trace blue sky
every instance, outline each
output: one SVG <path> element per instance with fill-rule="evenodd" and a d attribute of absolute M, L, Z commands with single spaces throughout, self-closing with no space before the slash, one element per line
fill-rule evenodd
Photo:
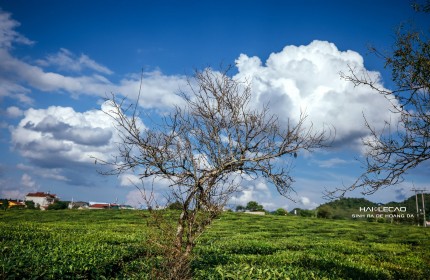
<path fill-rule="evenodd" d="M 172 1 L 10 1 L 0 0 L 0 193 L 0 197 L 22 198 L 29 191 L 47 191 L 58 194 L 63 200 L 103 201 L 138 204 L 139 192 L 129 183 L 136 178 L 132 173 L 117 177 L 100 176 L 90 156 L 107 157 L 115 153 L 116 136 L 110 121 L 100 110 L 105 96 L 112 92 L 131 98 L 137 95 L 141 69 L 144 73 L 141 109 L 151 112 L 168 112 L 176 99 L 174 95 L 193 71 L 209 66 L 236 65 L 231 74 L 239 78 L 247 78 L 253 81 L 254 103 L 269 102 L 274 105 L 272 109 L 281 119 L 296 118 L 301 109 L 306 111 L 315 127 L 330 125 L 336 128 L 336 139 L 331 148 L 311 154 L 300 154 L 291 173 L 295 179 L 296 203 L 283 198 L 264 180 L 251 181 L 231 200 L 230 204 L 245 204 L 250 200 L 257 200 L 268 208 L 313 208 L 323 202 L 323 189 L 350 184 L 360 175 L 361 138 L 366 137 L 363 112 L 377 129 L 382 128 L 384 119 L 396 119 L 389 112 L 385 100 L 365 88 L 355 88 L 339 78 L 339 72 L 351 65 L 381 77 L 381 86 L 391 88 L 390 73 L 385 70 L 383 61 L 368 52 L 368 44 L 390 51 L 398 24 L 412 19 L 419 25 L 428 27 L 428 19 L 413 12 L 408 1 Z M 427 166 L 410 172 L 403 184 L 382 190 L 367 198 L 376 202 L 386 202 L 410 197 L 412 184 L 423 188 L 429 179 Z M 167 188 L 163 182 L 157 182 L 161 194 Z M 361 196 L 358 192 L 348 196 Z"/>

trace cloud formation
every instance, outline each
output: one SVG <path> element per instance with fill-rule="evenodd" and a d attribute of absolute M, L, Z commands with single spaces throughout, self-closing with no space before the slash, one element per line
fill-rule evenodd
<path fill-rule="evenodd" d="M 313 160 L 314 164 L 315 162 L 319 167 L 326 168 L 330 168 L 339 165 L 344 165 L 352 162 L 350 161 L 336 157 L 337 158 L 332 158 L 325 160 Z M 353 163 L 356 161 L 352 161 Z"/>
<path fill-rule="evenodd" d="M 16 106 L 11 106 L 6 109 L 6 115 L 11 118 L 17 118 L 22 116 L 23 115 L 23 111 Z"/>
<path fill-rule="evenodd" d="M 166 109 L 170 108 L 176 103 L 180 102 L 176 94 L 180 88 L 186 84 L 185 76 L 177 75 L 167 76 L 158 71 L 147 72 L 142 74 L 131 74 L 116 82 L 108 79 L 105 75 L 111 75 L 113 71 L 92 59 L 87 54 L 76 55 L 66 48 L 61 48 L 56 54 L 52 54 L 42 59 L 36 59 L 34 63 L 16 57 L 12 52 L 14 44 L 23 44 L 30 45 L 35 43 L 17 32 L 15 28 L 19 26 L 18 22 L 12 19 L 10 14 L 0 10 L 0 62 L 0 82 L 2 86 L 0 90 L 0 99 L 7 97 L 19 101 L 20 105 L 32 106 L 34 101 L 31 95 L 34 91 L 57 93 L 66 93 L 74 97 L 81 95 L 86 95 L 105 98 L 110 92 L 136 101 L 141 87 L 139 104 L 145 108 Z"/>
<path fill-rule="evenodd" d="M 153 71 L 151 72 L 146 72 L 141 75 L 133 74 L 126 78 L 122 79 L 116 87 L 114 92 L 120 93 L 122 95 L 133 101 L 137 100 L 141 88 L 139 104 L 142 108 L 151 109 L 155 109 L 164 111 L 170 109 L 175 105 L 179 105 L 183 100 L 176 94 L 181 90 L 187 87 L 187 80 L 185 76 L 177 75 L 165 75 L 159 71 Z"/>
<path fill-rule="evenodd" d="M 34 105 L 34 94 L 60 93 L 76 97 L 83 95 L 104 97 L 111 92 L 135 101 L 141 88 L 139 104 L 142 110 L 151 109 L 163 113 L 181 102 L 176 92 L 187 87 L 187 79 L 181 75 L 166 75 L 159 71 L 146 72 L 142 74 L 129 74 L 115 81 L 112 70 L 83 53 L 78 55 L 63 47 L 56 53 L 40 59 L 30 58 L 23 59 L 16 56 L 13 51 L 15 44 L 31 45 L 35 43 L 15 30 L 20 24 L 11 18 L 11 14 L 0 11 L 0 99 L 9 98 L 20 103 L 5 109 L 5 114 L 11 118 L 22 117 L 20 124 L 10 127 L 12 147 L 28 162 L 20 165 L 20 170 L 26 172 L 18 183 L 23 187 L 37 188 L 37 178 L 56 180 L 76 185 L 86 183 L 86 175 L 95 173 L 94 161 L 90 156 L 106 159 L 117 152 L 115 142 L 119 140 L 110 118 L 98 110 L 78 112 L 76 108 L 52 106 L 45 109 L 29 108 Z M 340 78 L 339 71 L 347 72 L 350 66 L 360 72 L 365 70 L 363 56 L 353 51 L 341 51 L 331 42 L 315 41 L 305 46 L 287 46 L 279 52 L 272 53 L 264 63 L 261 58 L 242 54 L 236 59 L 237 78 L 251 80 L 253 88 L 252 105 L 256 107 L 269 103 L 272 111 L 283 121 L 289 119 L 296 120 L 304 111 L 317 130 L 327 124 L 336 128 L 336 144 L 354 146 L 368 133 L 364 126 L 363 113 L 376 129 L 382 128 L 385 120 L 396 118 L 389 113 L 389 103 L 382 97 L 363 87 L 355 87 L 350 83 Z M 269 209 L 276 208 L 272 192 L 264 180 L 248 181 L 243 191 L 232 198 L 231 203 L 244 204 L 255 199 Z M 299 195 L 301 205 L 308 208 L 315 205 L 316 198 L 305 193 Z M 344 159 L 334 158 L 329 160 L 316 162 L 322 167 L 328 168 L 346 163 Z M 137 181 L 135 175 L 119 176 L 119 185 L 126 186 Z M 128 198 L 131 202 L 140 195 L 133 190 Z M 379 80 L 379 72 L 368 72 L 372 79 Z M 156 182 L 160 188 L 166 187 L 165 182 Z"/>
<path fill-rule="evenodd" d="M 321 129 L 326 125 L 333 126 L 336 131 L 336 140 L 338 144 L 352 143 L 361 137 L 365 136 L 368 132 L 364 126 L 363 113 L 376 129 L 383 128 L 384 120 L 396 118 L 388 110 L 390 105 L 384 97 L 376 94 L 367 87 L 356 87 L 351 83 L 340 78 L 340 72 L 348 72 L 349 66 L 359 72 L 365 70 L 363 59 L 361 55 L 351 50 L 341 51 L 332 43 L 324 41 L 314 41 L 307 46 L 287 46 L 280 52 L 271 54 L 264 65 L 259 57 L 249 57 L 242 53 L 236 61 L 238 71 L 237 78 L 251 80 L 253 88 L 254 105 L 269 104 L 274 113 L 280 116 L 281 120 L 298 120 L 301 113 L 305 112 L 315 129 Z M 368 72 L 373 80 L 380 81 L 379 72 Z M 377 84 L 382 87 L 381 83 Z"/>
<path fill-rule="evenodd" d="M 10 13 L 5 12 L 0 9 L 0 49 L 10 49 L 14 43 L 29 45 L 35 43 L 14 30 L 20 25 L 20 23 L 12 19 Z"/>
<path fill-rule="evenodd" d="M 251 80 L 253 88 L 253 105 L 258 106 L 268 103 L 275 114 L 285 121 L 288 119 L 297 120 L 302 112 L 308 115 L 308 120 L 317 129 L 321 129 L 325 126 L 333 126 L 336 131 L 336 141 L 340 144 L 357 145 L 359 139 L 366 136 L 368 132 L 364 126 L 363 113 L 376 129 L 383 128 L 384 120 L 397 118 L 388 111 L 390 105 L 385 98 L 364 87 L 356 87 L 351 83 L 340 78 L 339 72 L 348 72 L 349 66 L 359 72 L 366 70 L 362 56 L 353 50 L 341 51 L 332 43 L 321 41 L 314 41 L 307 46 L 286 46 L 282 51 L 271 54 L 264 64 L 260 58 L 242 54 L 235 60 L 238 71 L 237 78 Z M 14 30 L 20 24 L 13 20 L 8 13 L 0 12 L 0 21 L 2 25 L 0 39 L 0 80 L 3 85 L 0 91 L 0 97 L 8 96 L 30 105 L 33 101 L 29 94 L 34 90 L 49 92 L 66 92 L 73 96 L 84 94 L 93 96 L 104 97 L 112 92 L 136 101 L 141 87 L 139 106 L 145 108 L 167 110 L 182 100 L 174 93 L 186 88 L 186 77 L 177 75 L 165 75 L 159 71 L 130 75 L 115 83 L 102 75 L 110 75 L 113 71 L 83 54 L 77 56 L 67 49 L 63 48 L 57 53 L 36 61 L 36 66 L 13 56 L 10 51 L 13 45 L 18 43 L 29 44 L 34 43 Z M 72 76 L 56 72 L 48 72 L 43 67 L 57 66 L 59 71 L 71 71 L 80 73 L 85 69 L 94 72 L 87 75 Z M 368 72 L 372 79 L 379 80 L 379 72 Z"/>
<path fill-rule="evenodd" d="M 24 128 L 32 131 L 39 132 L 43 134 L 51 134 L 54 139 L 59 140 L 68 140 L 78 145 L 97 146 L 107 145 L 112 136 L 112 131 L 100 128 L 101 127 L 93 127 L 84 125 L 74 126 L 59 120 L 55 116 L 51 115 L 46 115 L 37 125 L 31 121 L 27 122 L 24 126 Z"/>
<path fill-rule="evenodd" d="M 272 198 L 270 190 L 266 183 L 266 182 L 263 178 L 259 178 L 255 180 L 251 178 L 247 179 L 246 178 L 240 182 L 243 187 L 241 191 L 240 191 L 229 200 L 229 204 L 236 205 L 240 205 L 244 206 L 250 201 L 257 201 L 261 203 L 265 208 L 270 209 L 271 203 L 271 198 Z"/>
<path fill-rule="evenodd" d="M 45 92 L 55 92 L 60 91 L 67 92 L 73 95 L 86 94 L 98 96 L 104 96 L 112 85 L 107 79 L 102 76 L 95 74 L 88 76 L 68 76 L 54 72 L 46 72 L 41 67 L 32 65 L 12 56 L 8 51 L 0 49 L 0 58 L 3 62 L 0 65 L 0 80 L 7 80 L 7 88 L 3 90 L 2 95 L 15 98 L 14 93 L 28 95 L 34 89 Z"/>
<path fill-rule="evenodd" d="M 37 189 L 37 185 L 35 181 L 33 180 L 31 176 L 26 173 L 24 173 L 21 178 L 21 184 L 25 187 L 31 190 Z"/>
<path fill-rule="evenodd" d="M 62 47 L 59 52 L 55 54 L 48 55 L 45 59 L 41 59 L 36 61 L 40 66 L 48 67 L 49 66 L 55 66 L 59 68 L 59 70 L 71 71 L 76 72 L 80 72 L 86 69 L 92 70 L 100 73 L 109 75 L 113 73 L 110 69 L 96 62 L 86 55 L 82 54 L 78 57 L 68 50 Z"/>
<path fill-rule="evenodd" d="M 29 192 L 34 192 L 40 187 L 38 183 L 27 173 L 23 173 L 19 179 L 15 181 L 8 177 L 8 174 L 3 174 L 9 167 L 5 167 L 0 165 L 0 198 L 15 199 L 24 199 L 25 195 Z M 9 174 L 14 171 L 11 170 L 7 170 Z"/>
<path fill-rule="evenodd" d="M 57 168 L 72 167 L 76 167 L 84 165 L 93 164 L 94 160 L 89 157 L 92 156 L 106 160 L 116 151 L 115 141 L 119 141 L 116 131 L 112 124 L 112 119 L 100 110 L 93 110 L 80 113 L 71 108 L 67 107 L 52 106 L 45 109 L 29 109 L 24 112 L 24 117 L 16 127 L 11 128 L 11 139 L 13 148 L 34 165 L 40 168 L 54 168 L 56 177 L 65 181 L 69 180 Z M 103 104 L 104 108 L 109 105 Z"/>

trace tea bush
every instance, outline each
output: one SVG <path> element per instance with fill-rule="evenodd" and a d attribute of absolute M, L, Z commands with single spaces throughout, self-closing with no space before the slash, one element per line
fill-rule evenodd
<path fill-rule="evenodd" d="M 252 216 L 244 214 L 227 214 L 222 216 L 200 240 L 195 261 L 195 279 L 394 279 L 428 279 L 430 274 L 430 252 L 426 248 L 430 243 L 430 229 L 409 226 L 374 223 L 359 221 L 328 220 L 310 218 L 275 216 Z M 207 257 L 213 254 L 220 254 L 215 248 L 221 248 L 226 257 L 218 262 L 216 257 Z"/>
<path fill-rule="evenodd" d="M 88 221 L 84 218 L 79 222 L 79 215 L 74 215 L 73 211 L 63 211 L 60 213 L 54 214 L 43 212 L 38 212 L 38 218 L 34 215 L 35 220 L 29 221 L 15 220 L 1 221 L 0 230 L 1 255 L 0 270 L 0 279 L 91 279 L 103 277 L 113 277 L 124 268 L 126 263 L 142 254 L 142 231 L 143 227 L 135 228 L 131 225 L 117 224 L 109 220 L 109 216 L 104 212 L 105 218 L 97 221 L 91 221 L 94 213 L 87 212 Z M 61 218 L 60 214 L 66 220 L 73 217 L 78 219 L 74 221 L 57 221 Z M 24 210 L 21 214 L 25 212 L 31 217 L 33 213 Z M 4 214 L 2 218 L 7 218 Z"/>
<path fill-rule="evenodd" d="M 225 213 L 201 236 L 195 249 L 192 264 L 194 279 L 377 279 L 430 279 L 430 229 L 408 225 L 397 225 L 375 222 L 319 219 L 289 216 L 256 216 L 243 213 Z M 21 211 L 0 211 L 0 279 L 149 279 L 150 272 L 162 263 L 161 257 L 153 253 L 147 243 L 148 229 L 144 211 L 101 210 L 97 211 L 62 210 L 54 211 Z"/>

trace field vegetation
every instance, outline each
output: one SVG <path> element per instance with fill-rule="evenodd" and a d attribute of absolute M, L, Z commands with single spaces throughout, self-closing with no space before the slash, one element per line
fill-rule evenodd
<path fill-rule="evenodd" d="M 333 220 L 277 215 L 256 216 L 243 213 L 223 213 L 197 241 L 191 266 L 194 279 L 430 279 L 430 229 L 421 227 L 362 221 Z M 0 279 L 149 279 L 162 260 L 148 240 L 151 235 L 147 223 L 150 218 L 146 211 L 106 210 L 81 211 L 77 210 L 37 211 L 0 211 Z"/>

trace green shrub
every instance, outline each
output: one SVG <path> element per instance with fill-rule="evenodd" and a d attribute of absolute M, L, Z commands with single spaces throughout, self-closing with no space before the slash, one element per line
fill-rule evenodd
<path fill-rule="evenodd" d="M 54 203 L 49 205 L 47 209 L 48 210 L 63 210 L 68 208 L 68 202 L 62 201 L 55 201 Z"/>
<path fill-rule="evenodd" d="M 35 201 L 33 201 L 29 200 L 31 201 L 26 201 L 24 202 L 27 209 L 32 210 L 39 210 L 38 206 L 37 208 L 36 206 L 34 202 Z"/>
<path fill-rule="evenodd" d="M 430 232 L 427 228 L 386 223 L 368 223 L 361 221 L 315 219 L 295 216 L 278 216 L 274 215 L 258 216 L 235 213 L 224 213 L 198 240 L 191 265 L 194 279 L 400 279 L 427 280 L 430 273 Z M 25 211 L 0 211 L 0 279 L 149 279 L 149 275 L 163 262 L 162 256 L 145 241 L 150 234 L 146 225 L 148 218 L 145 211 L 93 211 L 89 210 Z"/>
<path fill-rule="evenodd" d="M 326 205 L 324 206 L 320 206 L 322 207 L 317 208 L 317 217 L 319 218 L 323 218 L 327 219 L 332 217 L 333 213 L 333 209 L 330 206 Z"/>
<path fill-rule="evenodd" d="M 278 208 L 277 210 L 272 213 L 275 215 L 283 216 L 287 215 L 288 212 L 286 210 L 282 208 Z"/>

